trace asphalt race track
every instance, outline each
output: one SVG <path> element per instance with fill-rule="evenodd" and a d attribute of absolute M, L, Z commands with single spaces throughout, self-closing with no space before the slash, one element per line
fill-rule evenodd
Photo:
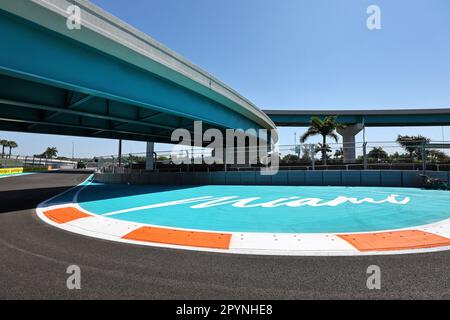
<path fill-rule="evenodd" d="M 229 299 L 313 299 L 384 298 L 388 299 L 433 298 L 450 299 L 450 252 L 429 253 L 406 255 L 343 257 L 307 257 L 235 255 L 156 248 L 106 241 L 74 234 L 50 226 L 36 217 L 35 208 L 39 203 L 83 181 L 88 177 L 88 173 L 64 172 L 55 172 L 5 178 L 0 180 L 0 299 Z M 66 288 L 67 267 L 74 264 L 81 267 L 81 290 L 70 290 Z M 381 290 L 370 290 L 366 288 L 367 268 L 371 265 L 378 265 L 381 269 Z"/>

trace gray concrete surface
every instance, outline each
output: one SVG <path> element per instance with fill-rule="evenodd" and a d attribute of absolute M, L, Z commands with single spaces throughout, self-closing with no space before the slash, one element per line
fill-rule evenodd
<path fill-rule="evenodd" d="M 46 224 L 36 217 L 34 209 L 38 203 L 82 181 L 88 176 L 84 173 L 48 173 L 0 179 L 0 299 L 60 299 L 101 299 L 112 298 L 127 299 L 138 298 L 161 299 L 315 299 L 331 298 L 335 299 L 410 298 L 450 298 L 450 252 L 405 255 L 356 257 L 286 257 L 231 255 L 145 247 L 100 240 L 69 233 Z M 382 274 L 382 290 L 370 290 L 366 289 L 367 267 L 374 264 L 380 266 Z M 81 267 L 81 290 L 67 290 L 66 285 L 66 269 L 71 263 Z"/>

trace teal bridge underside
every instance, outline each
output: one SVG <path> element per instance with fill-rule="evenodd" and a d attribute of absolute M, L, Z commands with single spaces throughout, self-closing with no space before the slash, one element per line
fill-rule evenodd
<path fill-rule="evenodd" d="M 161 142 L 169 142 L 172 131 L 177 128 L 193 129 L 193 120 L 203 120 L 203 130 L 213 127 L 223 130 L 227 128 L 258 129 L 262 127 L 249 118 L 210 98 L 121 60 L 15 15 L 0 9 L 0 38 L 3 46 L 0 52 L 0 130 L 66 135 Z"/>
<path fill-rule="evenodd" d="M 404 109 L 376 110 L 322 110 L 318 111 L 304 110 L 299 111 L 295 110 L 263 110 L 272 120 L 278 126 L 289 126 L 298 127 L 309 126 L 310 122 L 312 116 L 318 116 L 322 118 L 329 116 L 337 116 L 338 122 L 349 125 L 359 123 L 369 127 L 384 127 L 407 126 L 446 126 L 450 125 L 450 109 L 425 109 Z"/>
<path fill-rule="evenodd" d="M 251 129 L 271 129 L 277 126 L 308 126 L 311 116 L 337 115 L 339 122 L 346 124 L 362 123 L 367 126 L 423 126 L 450 125 L 450 109 L 382 110 L 362 110 L 296 111 L 268 110 L 264 113 L 239 96 L 229 88 L 206 75 L 209 85 L 196 80 L 198 70 L 185 63 L 188 74 L 179 73 L 176 67 L 171 68 L 171 64 L 180 62 L 180 57 L 171 58 L 170 53 L 164 52 L 171 60 L 165 65 L 143 56 L 128 60 L 118 58 L 120 50 L 129 50 L 119 41 L 115 43 L 105 37 L 101 38 L 103 51 L 65 34 L 60 29 L 65 28 L 65 17 L 56 15 L 43 7 L 47 1 L 4 0 L 0 5 L 0 38 L 2 45 L 0 52 L 0 130 L 104 138 L 148 141 L 169 143 L 173 129 L 184 128 L 192 132 L 196 120 L 203 120 L 203 132 L 209 128 L 216 128 L 223 131 L 228 128 Z M 86 6 L 85 10 L 105 20 L 112 31 L 133 33 L 114 20 L 110 20 L 99 10 Z M 28 17 L 11 13 L 12 8 L 22 8 Z M 43 26 L 51 17 L 54 29 Z M 30 17 L 40 19 L 40 23 L 31 22 Z M 130 48 L 130 56 L 140 54 Z M 87 37 L 94 37 L 85 29 Z M 62 1 L 50 0 L 56 5 Z M 133 34 L 140 42 L 139 35 Z"/>

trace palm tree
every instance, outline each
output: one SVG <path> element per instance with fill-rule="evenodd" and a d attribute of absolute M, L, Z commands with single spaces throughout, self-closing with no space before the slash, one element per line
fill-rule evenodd
<path fill-rule="evenodd" d="M 450 159 L 450 158 L 446 153 L 439 150 L 429 150 L 427 156 L 427 157 L 429 160 L 429 161 L 437 163 L 441 162 L 442 163 L 448 162 Z"/>
<path fill-rule="evenodd" d="M 56 156 L 57 156 L 58 151 L 56 147 L 48 147 L 44 153 L 45 157 L 51 159 Z"/>
<path fill-rule="evenodd" d="M 14 141 L 7 141 L 7 145 L 5 146 L 9 147 L 9 158 L 11 158 L 11 152 L 13 148 L 17 148 L 18 146 L 18 144 Z"/>
<path fill-rule="evenodd" d="M 283 163 L 290 164 L 290 163 L 294 163 L 299 161 L 299 157 L 297 155 L 293 154 L 288 154 L 286 155 L 281 159 Z"/>
<path fill-rule="evenodd" d="M 367 155 L 369 158 L 373 158 L 374 159 L 378 162 L 382 160 L 386 160 L 389 157 L 387 152 L 381 147 L 374 147 Z"/>
<path fill-rule="evenodd" d="M 335 150 L 334 157 L 336 159 L 342 159 L 343 157 L 344 151 L 343 153 L 343 149 L 342 147 L 340 148 Z"/>
<path fill-rule="evenodd" d="M 8 141 L 6 140 L 0 140 L 0 146 L 2 146 L 2 159 L 4 156 L 4 150 L 7 145 Z"/>
<path fill-rule="evenodd" d="M 322 152 L 324 149 L 326 153 L 332 152 L 332 151 L 331 147 L 327 144 L 324 145 L 323 143 L 318 143 L 315 149 L 315 153 Z"/>
<path fill-rule="evenodd" d="M 310 125 L 306 132 L 300 137 L 300 142 L 304 143 L 309 137 L 317 135 L 321 135 L 322 137 L 321 152 L 322 150 L 322 161 L 325 166 L 327 159 L 326 160 L 327 145 L 326 141 L 327 137 L 333 138 L 337 143 L 338 139 L 338 136 L 335 131 L 337 127 L 338 128 L 344 127 L 344 126 L 336 122 L 337 116 L 328 116 L 322 119 L 314 115 L 311 119 Z"/>
<path fill-rule="evenodd" d="M 414 162 L 414 153 L 418 153 L 420 157 L 420 154 L 421 156 L 420 149 L 421 145 L 430 142 L 430 139 L 423 136 L 422 135 L 412 136 L 404 135 L 406 136 L 398 135 L 397 139 L 396 141 L 408 152 L 410 156 L 411 162 Z"/>

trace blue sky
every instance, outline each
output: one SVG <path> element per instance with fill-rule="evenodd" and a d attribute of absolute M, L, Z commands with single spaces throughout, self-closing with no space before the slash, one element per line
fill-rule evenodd
<path fill-rule="evenodd" d="M 93 0 L 96 4 L 161 42 L 226 83 L 263 109 L 346 109 L 429 108 L 450 107 L 450 0 L 370 0 L 348 0 L 344 1 L 326 0 L 152 0 Z M 62 155 L 70 155 L 73 140 L 76 155 L 108 154 L 116 153 L 117 142 L 108 140 L 34 135 L 30 142 L 30 135 L 2 132 L 0 137 L 16 140 L 20 146 L 18 153 L 39 153 L 49 145 L 56 146 Z M 442 140 L 442 130 L 446 140 L 450 140 L 450 127 L 439 128 L 366 128 L 367 140 L 380 141 L 394 140 L 397 134 L 415 134 L 420 132 L 436 140 Z M 381 9 L 382 30 L 368 30 L 366 26 L 366 7 L 376 3 Z M 293 144 L 295 132 L 302 133 L 304 128 L 281 128 L 281 144 Z M 145 143 L 124 142 L 124 152 L 141 152 L 145 150 Z"/>

